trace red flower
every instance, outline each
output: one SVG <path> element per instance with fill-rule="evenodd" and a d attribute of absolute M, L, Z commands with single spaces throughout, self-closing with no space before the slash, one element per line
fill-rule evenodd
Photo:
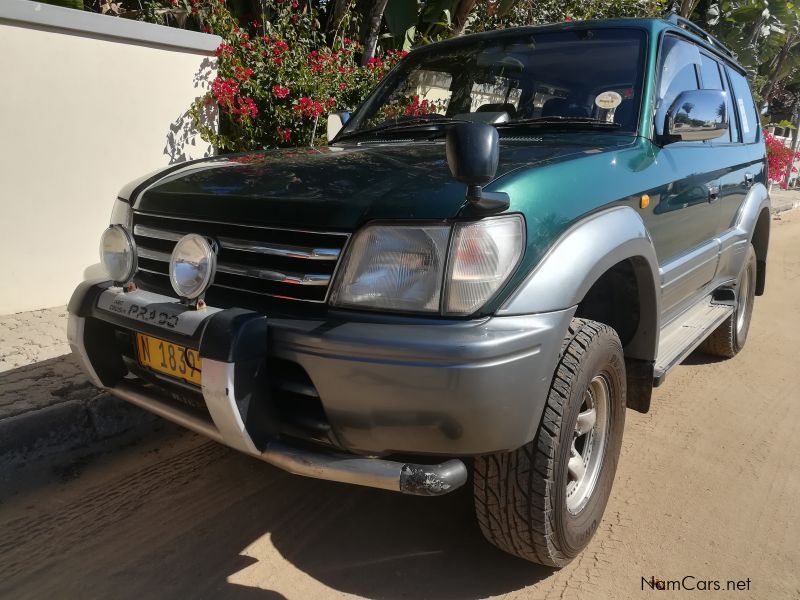
<path fill-rule="evenodd" d="M 238 115 L 238 121 L 242 122 L 244 118 L 249 118 L 253 119 L 257 117 L 258 113 L 257 107 L 253 100 L 249 97 L 244 97 L 238 96 L 236 99 L 236 105 L 230 107 L 231 113 Z"/>
<path fill-rule="evenodd" d="M 273 85 L 272 89 L 273 93 L 277 98 L 281 99 L 285 98 L 289 95 L 290 91 L 288 87 L 282 87 L 279 85 Z"/>
<path fill-rule="evenodd" d="M 319 102 L 307 97 L 301 97 L 293 106 L 293 110 L 300 114 L 306 118 L 318 118 L 324 111 L 324 106 Z"/>
<path fill-rule="evenodd" d="M 277 57 L 273 59 L 273 63 L 277 66 L 281 66 L 282 64 L 282 59 L 278 57 Z"/>
<path fill-rule="evenodd" d="M 216 50 L 215 53 L 216 56 L 230 56 L 234 54 L 234 50 L 233 47 L 223 42 Z M 194 10 L 193 8 L 193 12 L 197 12 Z"/>
<path fill-rule="evenodd" d="M 568 16 L 565 17 L 565 22 L 571 22 L 572 20 L 572 18 Z"/>
<path fill-rule="evenodd" d="M 233 106 L 234 98 L 239 92 L 239 84 L 233 79 L 225 79 L 217 77 L 211 84 L 211 88 L 212 94 L 220 106 L 226 108 Z"/>
<path fill-rule="evenodd" d="M 426 99 L 421 101 L 418 95 L 413 95 L 411 98 L 412 101 L 410 105 L 406 107 L 402 114 L 405 116 L 423 116 L 437 112 L 436 104 Z"/>
<path fill-rule="evenodd" d="M 794 153 L 791 149 L 786 147 L 783 141 L 767 131 L 764 131 L 764 139 L 767 150 L 768 170 L 768 178 L 771 183 L 779 183 L 782 188 L 786 189 L 786 177 L 791 172 L 795 172 L 795 167 L 793 167 L 793 161 L 800 159 L 800 152 Z"/>
<path fill-rule="evenodd" d="M 347 37 L 346 36 L 343 40 L 344 45 L 349 45 L 353 43 L 353 41 L 351 38 Z"/>
<path fill-rule="evenodd" d="M 244 68 L 237 66 L 234 68 L 235 72 L 235 78 L 241 82 L 248 81 L 254 72 L 251 68 Z"/>
<path fill-rule="evenodd" d="M 347 89 L 347 84 L 343 83 L 339 83 L 339 89 L 343 91 Z"/>
<path fill-rule="evenodd" d="M 291 130 L 288 128 L 283 128 L 277 127 L 276 131 L 279 138 L 282 142 L 289 142 L 291 139 Z"/>
<path fill-rule="evenodd" d="M 292 0 L 292 5 L 291 3 L 292 9 L 296 10 L 298 7 L 298 1 L 296 0 Z"/>
<path fill-rule="evenodd" d="M 368 59 L 367 67 L 371 70 L 378 69 L 383 67 L 383 64 L 380 58 L 375 57 Z"/>

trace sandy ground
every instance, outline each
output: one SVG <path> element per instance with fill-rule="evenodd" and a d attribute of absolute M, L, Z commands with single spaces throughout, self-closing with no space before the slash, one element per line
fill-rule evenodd
<path fill-rule="evenodd" d="M 377 598 L 638 598 L 657 594 L 642 585 L 642 578 L 713 580 L 748 580 L 748 590 L 710 594 L 725 598 L 800 598 L 800 521 L 797 504 L 800 497 L 800 395 L 797 382 L 800 320 L 800 211 L 791 211 L 774 222 L 767 295 L 757 300 L 748 346 L 735 360 L 719 361 L 695 354 L 673 372 L 655 394 L 650 414 L 628 413 L 622 456 L 612 497 L 596 537 L 582 556 L 558 572 L 508 557 L 484 543 L 473 518 L 469 489 L 438 499 L 417 498 L 294 477 L 167 424 L 137 440 L 85 456 L 6 475 L 0 480 L 0 596 L 7 598 L 323 598 L 350 595 Z M 683 592 L 678 597 L 708 597 L 708 592 Z"/>

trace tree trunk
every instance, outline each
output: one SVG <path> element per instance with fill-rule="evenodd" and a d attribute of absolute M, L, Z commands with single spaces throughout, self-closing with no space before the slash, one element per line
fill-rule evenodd
<path fill-rule="evenodd" d="M 781 49 L 770 69 L 772 75 L 766 86 L 762 90 L 763 101 L 769 103 L 777 85 L 784 78 L 779 75 L 785 61 L 791 53 L 792 47 L 795 43 L 795 35 L 790 35 Z"/>
<path fill-rule="evenodd" d="M 791 140 L 790 147 L 793 152 L 798 152 L 798 144 L 800 141 L 800 119 L 797 118 L 800 111 L 800 98 L 799 96 L 795 103 L 790 120 L 794 121 L 795 129 L 791 131 Z M 794 159 L 789 169 L 785 178 L 785 183 L 787 188 L 793 176 Z"/>
<path fill-rule="evenodd" d="M 694 11 L 699 3 L 699 0 L 681 0 L 680 2 L 679 15 L 683 17 L 688 19 Z"/>
<path fill-rule="evenodd" d="M 388 0 L 374 0 L 367 16 L 366 25 L 366 33 L 364 37 L 364 52 L 362 56 L 362 66 L 366 66 L 375 55 L 379 33 L 383 16 Z"/>
<path fill-rule="evenodd" d="M 477 0 L 461 0 L 456 9 L 453 20 L 453 34 L 457 36 L 462 34 L 465 26 L 466 26 L 469 15 L 477 2 Z"/>
<path fill-rule="evenodd" d="M 328 18 L 327 27 L 327 34 L 335 35 L 341 27 L 342 21 L 346 14 L 351 0 L 333 0 L 331 11 Z"/>

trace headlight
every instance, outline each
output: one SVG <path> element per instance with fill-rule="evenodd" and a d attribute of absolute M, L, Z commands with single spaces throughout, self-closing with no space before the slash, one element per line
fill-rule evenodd
<path fill-rule="evenodd" d="M 107 228 L 101 236 L 100 249 L 100 260 L 108 274 L 115 283 L 125 283 L 133 277 L 136 269 L 136 254 L 133 240 L 128 232 L 123 226 L 116 224 Z"/>
<path fill-rule="evenodd" d="M 442 278 L 444 273 L 446 251 L 450 233 L 450 226 L 369 226 L 358 233 L 345 256 L 339 285 L 331 302 L 339 306 L 376 308 L 398 311 L 439 312 Z"/>
<path fill-rule="evenodd" d="M 122 225 L 128 230 L 131 231 L 132 219 L 132 210 L 130 204 L 119 198 L 117 198 L 114 204 L 110 220 L 111 225 L 117 224 Z"/>
<path fill-rule="evenodd" d="M 169 270 L 170 280 L 173 288 L 180 297 L 188 299 L 196 299 L 204 293 L 212 281 L 216 267 L 216 250 L 206 238 L 197 234 L 189 234 L 179 239 L 172 252 Z"/>
<path fill-rule="evenodd" d="M 382 225 L 368 226 L 357 233 L 344 258 L 331 300 L 333 306 L 461 315 L 473 314 L 499 290 L 519 263 L 525 245 L 524 222 L 521 215 L 510 215 L 475 222 L 427 226 L 394 226 Z"/>

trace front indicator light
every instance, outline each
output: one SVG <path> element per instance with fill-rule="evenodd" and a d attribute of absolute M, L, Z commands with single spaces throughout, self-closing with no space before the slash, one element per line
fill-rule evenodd
<path fill-rule="evenodd" d="M 519 214 L 467 223 L 458 223 L 455 228 L 446 283 L 446 291 L 444 313 L 454 315 L 469 315 L 481 308 L 500 288 L 507 280 L 519 263 L 525 246 L 525 236 L 524 221 Z"/>

